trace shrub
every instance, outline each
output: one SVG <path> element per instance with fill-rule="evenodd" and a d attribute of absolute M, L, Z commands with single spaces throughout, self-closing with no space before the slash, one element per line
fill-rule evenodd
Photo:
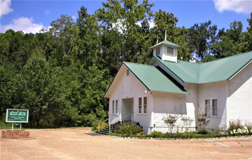
<path fill-rule="evenodd" d="M 206 128 L 206 127 L 210 121 L 210 119 L 207 115 L 206 113 L 201 113 L 203 114 L 198 114 L 198 118 L 197 118 L 199 129 L 200 132 L 203 133 L 207 132 L 205 128 Z"/>
<path fill-rule="evenodd" d="M 135 122 L 123 122 L 115 131 L 115 133 L 119 134 L 123 134 L 124 136 L 128 136 L 126 135 L 131 136 L 139 134 L 137 133 L 142 133 L 143 131 L 141 127 L 142 126 L 140 126 Z"/>
<path fill-rule="evenodd" d="M 158 131 L 153 131 L 150 136 L 151 137 L 155 138 L 159 138 L 164 137 L 164 134 L 162 132 Z"/>
<path fill-rule="evenodd" d="M 172 114 L 174 115 L 170 114 L 166 114 L 164 118 L 162 119 L 164 122 L 164 124 L 165 122 L 170 130 L 170 133 L 172 133 L 174 127 L 177 121 L 181 116 L 182 115 Z"/>
<path fill-rule="evenodd" d="M 185 131 L 188 132 L 188 129 L 191 125 L 193 121 L 194 120 L 187 116 L 182 116 L 181 121 L 182 119 L 185 129 Z"/>
<path fill-rule="evenodd" d="M 108 128 L 108 123 L 104 122 L 101 123 L 97 121 L 96 121 L 92 123 L 92 131 L 96 131 L 94 132 L 105 129 L 107 126 Z"/>
<path fill-rule="evenodd" d="M 247 129 L 249 134 L 252 134 L 252 123 L 250 122 L 246 122 L 245 125 L 246 129 Z"/>
<path fill-rule="evenodd" d="M 229 135 L 242 135 L 251 134 L 252 130 L 252 123 L 246 123 L 245 126 L 242 125 L 240 120 L 235 120 L 237 121 L 229 121 L 229 125 L 228 132 Z"/>

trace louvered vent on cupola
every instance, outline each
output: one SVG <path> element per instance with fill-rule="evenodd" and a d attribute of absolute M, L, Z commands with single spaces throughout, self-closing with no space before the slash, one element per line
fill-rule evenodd
<path fill-rule="evenodd" d="M 153 47 L 153 56 L 155 56 L 159 57 L 163 60 L 171 61 L 176 62 L 177 62 L 177 49 L 181 47 L 171 42 L 166 40 L 166 33 L 165 35 L 165 40 L 151 47 L 152 49 Z"/>

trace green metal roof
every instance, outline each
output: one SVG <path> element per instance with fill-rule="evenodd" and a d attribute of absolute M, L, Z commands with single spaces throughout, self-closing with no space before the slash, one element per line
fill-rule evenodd
<path fill-rule="evenodd" d="M 167 68 L 175 75 L 179 78 L 184 82 L 191 83 L 204 83 L 215 82 L 219 81 L 228 80 L 238 72 L 245 66 L 252 61 L 252 51 L 244 53 L 217 60 L 205 63 L 193 63 L 182 61 L 178 61 L 177 63 L 168 61 L 164 61 L 157 57 L 154 57 L 157 61 L 164 65 Z"/>
<path fill-rule="evenodd" d="M 180 93 L 184 94 L 188 92 L 186 92 L 182 90 L 177 86 L 168 78 L 154 66 L 150 65 L 135 64 L 135 63 L 124 62 L 124 65 L 141 81 L 145 86 L 148 90 L 153 91 L 169 92 L 174 93 Z"/>
<path fill-rule="evenodd" d="M 197 83 L 198 77 L 199 76 L 198 73 L 199 64 L 191 63 L 183 61 L 179 61 L 176 63 L 177 62 L 165 61 L 162 60 L 158 57 L 154 56 L 155 59 L 162 64 L 167 68 L 181 80 L 181 81 L 191 83 Z"/>
<path fill-rule="evenodd" d="M 153 48 L 160 45 L 164 44 L 165 45 L 171 46 L 176 48 L 180 48 L 180 46 L 176 44 L 169 41 L 163 41 L 151 47 L 152 48 Z"/>

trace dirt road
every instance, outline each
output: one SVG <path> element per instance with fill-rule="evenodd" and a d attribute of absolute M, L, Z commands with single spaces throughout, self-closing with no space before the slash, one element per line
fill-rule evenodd
<path fill-rule="evenodd" d="M 75 129 L 53 129 L 29 130 L 31 138 L 25 139 L 0 139 L 0 160 L 37 160 L 74 160 L 113 159 L 117 160 L 120 159 L 148 159 L 152 160 L 156 159 L 160 160 L 165 159 L 183 159 L 200 160 L 205 159 L 248 160 L 252 160 L 252 137 L 234 138 L 227 139 L 189 140 L 151 140 L 129 139 L 124 139 L 100 135 L 92 133 L 89 128 L 79 128 Z"/>

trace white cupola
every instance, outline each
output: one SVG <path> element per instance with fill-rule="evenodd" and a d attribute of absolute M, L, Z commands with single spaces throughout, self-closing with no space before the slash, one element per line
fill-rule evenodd
<path fill-rule="evenodd" d="M 159 57 L 163 60 L 171 61 L 173 62 L 177 62 L 177 49 L 181 47 L 173 43 L 166 40 L 166 33 L 165 35 L 165 40 L 151 47 L 152 49 L 153 47 L 153 56 L 155 56 Z"/>

